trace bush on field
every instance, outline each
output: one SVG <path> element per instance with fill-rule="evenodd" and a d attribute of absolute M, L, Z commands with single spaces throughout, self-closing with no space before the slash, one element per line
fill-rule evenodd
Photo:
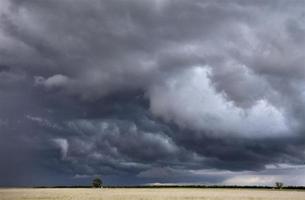
<path fill-rule="evenodd" d="M 279 189 L 283 188 L 283 185 L 285 185 L 281 182 L 276 182 L 275 184 L 275 188 Z"/>
<path fill-rule="evenodd" d="M 102 180 L 99 178 L 95 178 L 94 180 L 93 178 L 92 185 L 94 188 L 101 188 L 102 186 Z"/>

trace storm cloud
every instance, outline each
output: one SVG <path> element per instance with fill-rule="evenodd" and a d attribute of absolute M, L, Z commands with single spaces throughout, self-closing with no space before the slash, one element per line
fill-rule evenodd
<path fill-rule="evenodd" d="M 255 1 L 143 0 L 114 1 L 110 0 L 48 0 L 42 1 L 2 0 L 0 4 L 0 186 L 33 185 L 88 184 L 93 176 L 102 176 L 106 184 L 115 185 L 153 184 L 158 183 L 271 185 L 278 180 L 293 185 L 305 185 L 305 127 L 303 123 L 305 119 L 305 4 L 301 1 Z"/>

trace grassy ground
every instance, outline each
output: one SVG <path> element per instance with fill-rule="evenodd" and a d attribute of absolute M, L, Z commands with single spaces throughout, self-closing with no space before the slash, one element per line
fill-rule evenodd
<path fill-rule="evenodd" d="M 179 188 L 175 189 L 163 188 L 161 189 L 0 189 L 0 200 L 162 200 L 203 200 L 305 200 L 305 191 L 283 190 L 270 190 L 248 189 L 197 189 Z"/>

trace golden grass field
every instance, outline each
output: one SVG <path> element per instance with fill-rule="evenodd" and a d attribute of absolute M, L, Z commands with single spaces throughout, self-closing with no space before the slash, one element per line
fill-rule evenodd
<path fill-rule="evenodd" d="M 186 189 L 179 188 L 177 189 L 164 188 L 160 189 L 0 189 L 0 200 L 162 200 L 195 200 L 199 199 L 204 200 L 305 200 L 305 191 L 268 190 L 250 189 L 192 189 L 184 188 Z"/>

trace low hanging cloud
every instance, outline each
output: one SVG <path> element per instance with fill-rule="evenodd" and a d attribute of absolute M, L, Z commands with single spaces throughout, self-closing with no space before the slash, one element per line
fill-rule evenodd
<path fill-rule="evenodd" d="M 61 153 L 62 159 L 66 159 L 68 152 L 69 148 L 69 144 L 67 140 L 63 138 L 56 138 L 54 139 L 53 140 L 53 141 L 58 148 L 59 148 Z"/>
<path fill-rule="evenodd" d="M 268 184 L 265 177 L 274 177 L 274 180 L 288 181 L 289 169 L 279 171 L 282 175 L 276 176 L 266 166 L 281 164 L 296 166 L 304 164 L 305 154 L 304 130 L 305 108 L 305 81 L 304 54 L 305 30 L 304 3 L 300 1 L 199 1 L 195 0 L 185 1 L 158 0 L 154 1 L 66 0 L 27 1 L 15 0 L 2 0 L 0 4 L 0 157 L 1 165 L 10 151 L 14 156 L 0 167 L 0 185 L 28 185 L 29 177 L 37 177 L 29 184 L 69 184 L 77 179 L 79 184 L 83 184 L 95 175 L 102 175 L 109 184 L 140 184 L 177 182 L 184 183 L 216 183 L 241 184 L 245 180 L 253 180 L 245 184 Z M 21 159 L 24 167 L 22 175 L 12 181 L 9 177 L 20 172 L 16 162 Z M 196 172 L 211 170 L 224 174 L 227 170 L 230 175 L 203 174 L 196 179 Z M 296 177 L 290 184 L 305 184 Z M 23 146 L 23 152 L 19 156 L 17 146 Z M 160 177 L 148 177 L 159 173 Z M 26 156 L 29 161 L 23 160 Z"/>

